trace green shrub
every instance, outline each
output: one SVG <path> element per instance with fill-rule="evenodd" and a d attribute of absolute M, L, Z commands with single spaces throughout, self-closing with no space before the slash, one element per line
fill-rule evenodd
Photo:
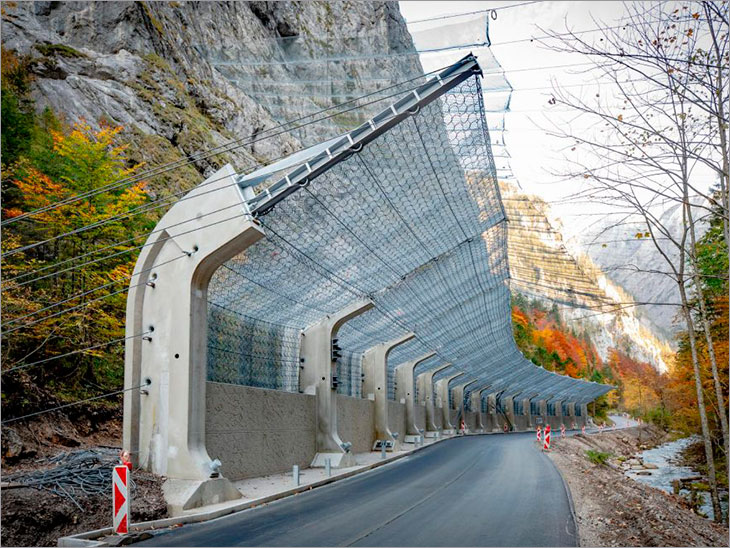
<path fill-rule="evenodd" d="M 36 44 L 35 47 L 42 55 L 49 57 L 55 55 L 68 58 L 75 58 L 86 57 L 85 54 L 69 46 L 62 44 Z"/>
<path fill-rule="evenodd" d="M 602 465 L 606 464 L 608 460 L 611 457 L 611 453 L 604 452 L 592 450 L 586 450 L 585 452 L 586 456 L 593 464 Z"/>

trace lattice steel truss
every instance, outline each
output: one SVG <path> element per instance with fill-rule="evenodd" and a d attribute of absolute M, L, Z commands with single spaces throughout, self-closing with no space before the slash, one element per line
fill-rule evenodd
<path fill-rule="evenodd" d="M 464 372 L 457 382 L 475 381 L 469 390 L 489 388 L 496 394 L 549 398 L 570 397 L 573 402 L 592 399 L 612 388 L 556 375 L 535 366 L 522 356 L 512 338 L 506 245 L 505 216 L 500 199 L 476 60 L 470 55 L 411 92 L 360 127 L 324 147 L 313 147 L 310 155 L 299 153 L 297 165 L 286 164 L 285 176 L 270 169 L 257 180 L 258 195 L 241 179 L 248 192 L 248 211 L 259 219 L 267 237 L 224 265 L 215 274 L 209 286 L 209 380 L 293 391 L 298 389 L 300 331 L 360 299 L 371 299 L 376 307 L 346 323 L 339 332 L 339 345 L 346 351 L 338 364 L 339 392 L 359 397 L 362 352 L 375 345 L 414 332 L 415 339 L 393 350 L 389 357 L 389 398 L 394 398 L 394 367 L 433 350 L 437 355 L 418 365 L 414 376 L 448 362 L 454 365 L 434 375 L 434 382 L 455 372 Z"/>

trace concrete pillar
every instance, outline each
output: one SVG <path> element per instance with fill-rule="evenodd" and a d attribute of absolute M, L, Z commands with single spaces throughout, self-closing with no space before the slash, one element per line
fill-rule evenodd
<path fill-rule="evenodd" d="M 425 437 L 432 438 L 438 438 L 440 435 L 440 430 L 435 423 L 435 412 L 436 396 L 434 391 L 433 380 L 433 376 L 438 372 L 452 366 L 452 364 L 448 363 L 419 375 L 416 380 L 418 388 L 419 397 L 426 407 L 426 414 Z"/>
<path fill-rule="evenodd" d="M 502 405 L 505 410 L 505 414 L 507 417 L 514 430 L 517 430 L 517 426 L 514 411 L 514 401 L 512 396 L 502 397 Z"/>
<path fill-rule="evenodd" d="M 316 452 L 311 467 L 324 467 L 326 458 L 330 458 L 332 467 L 345 467 L 354 465 L 354 457 L 339 436 L 337 428 L 337 393 L 332 381 L 336 363 L 332 359 L 331 349 L 332 339 L 344 323 L 372 308 L 374 303 L 366 300 L 356 302 L 307 329 L 302 336 L 300 351 L 302 368 L 300 372 L 300 390 L 307 394 L 314 394 L 316 398 L 317 427 L 316 436 Z"/>
<path fill-rule="evenodd" d="M 563 425 L 567 428 L 569 427 L 569 424 L 566 424 L 563 417 L 562 410 L 562 401 L 556 401 L 558 402 L 554 402 L 555 414 L 558 419 L 559 423 Z"/>
<path fill-rule="evenodd" d="M 487 413 L 489 417 L 491 424 L 493 432 L 497 432 L 502 431 L 502 427 L 499 419 L 496 407 L 496 393 L 490 393 L 487 397 Z"/>
<path fill-rule="evenodd" d="M 421 432 L 416 424 L 415 413 L 415 389 L 414 370 L 417 365 L 435 355 L 435 352 L 429 352 L 412 361 L 406 362 L 400 365 L 396 369 L 396 378 L 397 382 L 396 393 L 396 399 L 399 401 L 405 400 L 406 412 L 406 431 L 403 440 L 406 443 L 414 443 Z"/>
<path fill-rule="evenodd" d="M 160 220 L 138 256 L 127 297 L 126 322 L 123 439 L 123 448 L 131 453 L 134 465 L 168 478 L 165 484 L 168 505 L 178 509 L 187 509 L 206 504 L 240 498 L 240 494 L 227 479 L 219 477 L 217 465 L 212 462 L 205 445 L 205 426 L 208 329 L 208 285 L 213 274 L 222 264 L 263 238 L 264 234 L 245 212 L 245 203 L 236 181 L 236 172 L 227 164 L 175 203 Z"/>
<path fill-rule="evenodd" d="M 533 427 L 531 410 L 530 399 L 525 397 L 522 401 L 523 409 L 523 413 L 526 417 L 526 429 L 530 429 Z"/>
<path fill-rule="evenodd" d="M 388 374 L 387 357 L 392 349 L 411 340 L 415 337 L 415 333 L 410 333 L 397 339 L 376 345 L 365 352 L 362 361 L 362 368 L 364 376 L 363 391 L 369 398 L 374 399 L 375 405 L 375 434 L 377 440 L 385 440 L 393 442 L 393 450 L 399 450 L 400 443 L 390 430 L 388 420 Z M 398 433 L 399 438 L 405 433 Z"/>
<path fill-rule="evenodd" d="M 134 464 L 159 475 L 178 479 L 203 480 L 211 477 L 211 461 L 205 446 L 205 386 L 207 370 L 207 290 L 210 279 L 219 266 L 264 237 L 264 233 L 244 214 L 229 220 L 235 209 L 220 210 L 222 204 L 243 204 L 243 198 L 235 183 L 236 173 L 230 165 L 226 165 L 176 203 L 162 218 L 139 255 L 128 293 L 126 316 L 125 377 L 123 447 L 131 453 Z M 131 390 L 149 380 L 151 384 L 143 390 Z M 138 334 L 153 331 L 146 340 Z"/>
<path fill-rule="evenodd" d="M 569 427 L 572 429 L 577 428 L 581 428 L 576 419 L 575 412 L 575 406 L 574 402 L 566 402 L 567 412 L 567 419 L 565 419 L 569 421 Z"/>
<path fill-rule="evenodd" d="M 440 404 L 442 416 L 442 433 L 445 435 L 453 435 L 455 432 L 454 427 L 451 423 L 451 416 L 449 402 L 449 382 L 464 374 L 461 372 L 457 372 L 436 382 L 436 386 L 435 388 L 438 399 L 436 403 Z"/>
<path fill-rule="evenodd" d="M 486 426 L 484 420 L 484 415 L 481 408 L 481 399 L 482 393 L 484 389 L 480 390 L 475 390 L 471 392 L 470 396 L 471 404 L 471 408 L 477 413 L 476 426 L 476 430 L 481 433 L 485 431 Z"/>
<path fill-rule="evenodd" d="M 464 405 L 464 395 L 466 387 L 476 382 L 476 380 L 473 380 L 457 385 L 453 388 L 454 398 L 456 408 L 461 416 L 464 420 L 465 424 L 465 432 L 469 432 L 469 425 L 466 419 L 466 411 Z M 457 429 L 461 428 L 459 424 L 455 424 L 457 425 L 452 425 Z"/>

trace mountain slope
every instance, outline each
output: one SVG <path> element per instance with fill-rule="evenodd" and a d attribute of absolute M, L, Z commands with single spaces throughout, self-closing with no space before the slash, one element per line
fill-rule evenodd
<path fill-rule="evenodd" d="M 635 358 L 650 363 L 660 370 L 665 370 L 671 350 L 660 329 L 635 306 L 635 300 L 620 285 L 614 282 L 587 256 L 575 256 L 565 247 L 559 227 L 555 227 L 548 217 L 548 205 L 539 198 L 522 194 L 512 185 L 501 183 L 501 190 L 508 221 L 508 246 L 512 292 L 545 301 L 551 306 L 555 302 L 562 319 L 576 330 L 589 334 L 601 357 L 606 360 L 612 347 L 620 349 Z"/>

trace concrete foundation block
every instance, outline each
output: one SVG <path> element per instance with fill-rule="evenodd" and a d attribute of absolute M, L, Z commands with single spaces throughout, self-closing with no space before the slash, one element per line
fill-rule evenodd
<path fill-rule="evenodd" d="M 331 468 L 344 468 L 351 467 L 356 465 L 356 459 L 352 453 L 317 453 L 314 458 L 311 464 L 312 468 L 325 468 L 325 459 L 329 458 L 331 463 Z"/>
<path fill-rule="evenodd" d="M 437 431 L 427 431 L 423 434 L 425 438 L 440 438 L 441 434 L 441 432 Z"/>
<path fill-rule="evenodd" d="M 220 477 L 206 480 L 167 479 L 163 485 L 163 493 L 168 506 L 168 512 L 172 517 L 179 516 L 185 511 L 200 507 L 238 499 L 243 496 L 228 479 Z"/>

